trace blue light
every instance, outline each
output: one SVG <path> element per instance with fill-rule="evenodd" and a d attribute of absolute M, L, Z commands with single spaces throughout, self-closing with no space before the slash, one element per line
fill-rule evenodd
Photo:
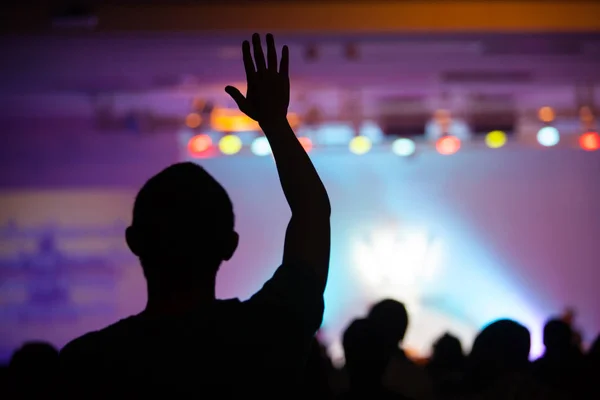
<path fill-rule="evenodd" d="M 413 140 L 405 138 L 399 138 L 394 141 L 392 145 L 392 151 L 396 154 L 400 156 L 409 156 L 415 153 L 416 147 L 415 143 Z"/>
<path fill-rule="evenodd" d="M 560 135 L 558 130 L 554 127 L 548 126 L 539 130 L 537 134 L 537 139 L 540 144 L 546 147 L 550 147 L 554 146 L 559 143 L 560 139 Z"/>
<path fill-rule="evenodd" d="M 359 135 L 368 138 L 372 143 L 376 144 L 381 143 L 384 139 L 384 133 L 380 126 L 376 123 L 372 121 L 365 121 L 362 125 L 359 130 Z"/>
<path fill-rule="evenodd" d="M 267 138 L 263 136 L 256 138 L 251 144 L 251 149 L 252 153 L 258 156 L 266 156 L 270 154 L 271 154 L 271 150 L 270 145 Z"/>

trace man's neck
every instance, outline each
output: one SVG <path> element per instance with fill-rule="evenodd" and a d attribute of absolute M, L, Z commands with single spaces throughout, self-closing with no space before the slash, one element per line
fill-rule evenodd
<path fill-rule="evenodd" d="M 173 315 L 185 313 L 202 306 L 212 303 L 215 299 L 215 283 L 214 280 L 208 284 L 186 285 L 183 287 L 153 287 L 148 284 L 148 299 L 144 313 L 148 315 Z"/>

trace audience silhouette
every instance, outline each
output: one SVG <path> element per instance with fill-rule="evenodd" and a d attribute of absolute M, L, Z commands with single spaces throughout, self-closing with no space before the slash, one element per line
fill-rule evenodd
<path fill-rule="evenodd" d="M 536 360 L 533 365 L 535 378 L 541 383 L 557 392 L 567 394 L 572 393 L 574 389 L 581 389 L 583 386 L 584 360 L 578 344 L 573 341 L 573 333 L 570 325 L 565 321 L 558 319 L 551 319 L 546 323 L 543 333 L 543 337 L 545 348 L 545 352 L 542 357 Z"/>
<path fill-rule="evenodd" d="M 58 350 L 48 343 L 42 342 L 27 342 L 22 347 L 15 351 L 10 361 L 8 368 L 7 380 L 10 394 L 14 398 L 33 399 L 31 398 L 51 397 L 55 394 L 56 386 L 56 374 L 58 362 Z"/>
<path fill-rule="evenodd" d="M 332 399 L 334 395 L 332 388 L 331 376 L 334 372 L 334 367 L 330 360 L 325 347 L 321 344 L 317 338 L 314 338 L 309 353 L 303 382 L 301 392 L 304 398 Z"/>
<path fill-rule="evenodd" d="M 469 355 L 465 382 L 472 393 L 490 395 L 490 393 L 521 393 L 523 386 L 521 379 L 528 379 L 530 344 L 530 334 L 527 328 L 512 320 L 502 319 L 494 322 L 485 327 L 476 337 Z"/>
<path fill-rule="evenodd" d="M 383 377 L 389 362 L 389 349 L 386 342 L 382 339 L 380 331 L 373 321 L 368 319 L 360 319 L 352 322 L 343 334 L 343 344 L 346 362 L 346 369 L 349 381 L 349 391 L 340 397 L 347 399 L 377 398 L 384 399 L 403 399 L 404 397 L 386 388 L 383 383 Z"/>
<path fill-rule="evenodd" d="M 238 235 L 235 231 L 233 207 L 225 189 L 203 168 L 191 163 L 174 164 L 147 181 L 135 199 L 132 222 L 126 233 L 127 244 L 140 261 L 147 284 L 148 298 L 146 308 L 141 312 L 98 331 L 89 333 L 69 343 L 60 353 L 61 386 L 66 396 L 81 397 L 123 397 L 162 394 L 177 397 L 206 394 L 206 387 L 219 388 L 219 396 L 282 395 L 292 388 L 301 386 L 314 335 L 320 326 L 324 310 L 323 297 L 328 271 L 330 247 L 330 206 L 327 193 L 310 160 L 287 121 L 290 87 L 288 72 L 289 52 L 284 45 L 279 67 L 273 35 L 267 35 L 267 55 L 265 60 L 259 34 L 252 36 L 253 56 L 248 40 L 243 43 L 242 52 L 247 81 L 247 95 L 230 86 L 225 89 L 237 103 L 241 111 L 259 123 L 271 146 L 282 188 L 292 213 L 285 237 L 282 263 L 270 280 L 248 301 L 215 299 L 215 281 L 220 265 L 232 257 L 238 244 Z"/>
<path fill-rule="evenodd" d="M 405 397 L 417 400 L 433 398 L 433 393 L 431 379 L 423 368 L 415 364 L 399 346 L 404 338 L 408 327 L 408 314 L 404 304 L 392 299 L 385 299 L 374 305 L 371 309 L 367 317 L 377 332 L 387 357 L 386 368 L 382 378 L 384 386 L 390 390 Z"/>
<path fill-rule="evenodd" d="M 450 396 L 458 396 L 463 390 L 462 384 L 465 370 L 466 359 L 462 349 L 462 346 L 458 338 L 447 333 L 436 341 L 433 348 L 432 354 L 426 366 L 426 370 L 431 378 L 436 396 L 436 398 Z"/>

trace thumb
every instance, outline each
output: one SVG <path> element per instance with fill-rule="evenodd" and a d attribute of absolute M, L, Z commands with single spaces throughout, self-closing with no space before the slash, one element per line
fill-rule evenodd
<path fill-rule="evenodd" d="M 243 107 L 245 100 L 246 100 L 243 94 L 236 88 L 232 86 L 226 86 L 225 88 L 225 92 L 230 95 L 240 109 L 240 111 Z"/>

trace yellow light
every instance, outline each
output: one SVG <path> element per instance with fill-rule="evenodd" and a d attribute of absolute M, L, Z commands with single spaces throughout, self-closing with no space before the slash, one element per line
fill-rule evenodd
<path fill-rule="evenodd" d="M 260 131 L 260 127 L 258 123 L 238 110 L 234 109 L 220 108 L 215 108 L 211 114 L 210 119 L 211 128 L 216 131 L 221 132 L 245 132 Z M 290 113 L 287 118 L 293 128 L 299 124 L 299 119 L 296 114 Z"/>
<path fill-rule="evenodd" d="M 241 150 L 242 146 L 242 141 L 238 136 L 234 135 L 226 135 L 220 139 L 218 146 L 219 146 L 220 151 L 224 154 L 228 155 L 232 155 L 237 153 Z"/>
<path fill-rule="evenodd" d="M 239 111 L 234 109 L 216 108 L 211 114 L 210 119 L 210 123 L 213 130 L 220 132 L 233 132 L 254 131 L 258 131 L 260 128 L 258 123 Z"/>
<path fill-rule="evenodd" d="M 351 152 L 355 154 L 360 155 L 367 153 L 371 148 L 372 144 L 369 138 L 364 136 L 355 136 L 350 142 L 349 147 Z"/>
<path fill-rule="evenodd" d="M 501 131 L 497 130 L 488 133 L 485 138 L 486 145 L 491 148 L 499 148 L 503 146 L 504 146 L 507 141 L 507 137 L 505 133 Z"/>

